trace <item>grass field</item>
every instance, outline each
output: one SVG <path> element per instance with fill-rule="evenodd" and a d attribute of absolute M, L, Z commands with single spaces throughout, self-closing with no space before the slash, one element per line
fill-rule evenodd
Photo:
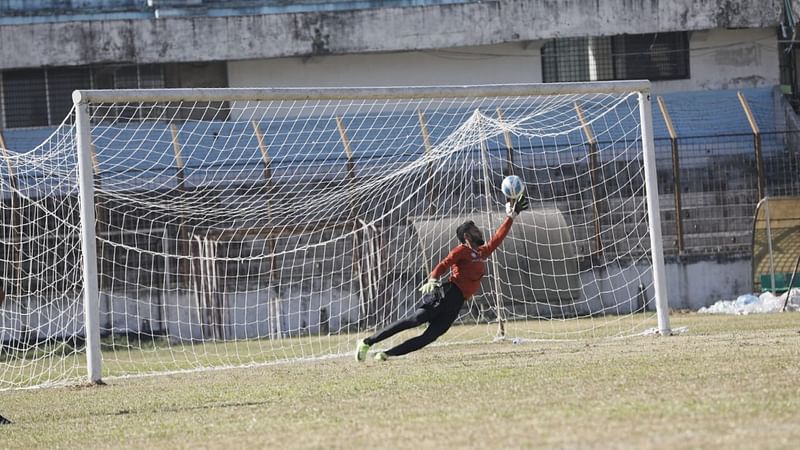
<path fill-rule="evenodd" d="M 487 343 L 436 347 L 383 363 L 356 364 L 350 357 L 310 362 L 142 378 L 114 379 L 107 386 L 24 390 L 0 392 L 0 413 L 16 423 L 0 426 L 0 448 L 528 448 L 798 448 L 800 432 L 800 313 L 771 315 L 723 316 L 680 314 L 671 316 L 672 328 L 688 326 L 688 332 L 678 336 L 566 342 Z"/>

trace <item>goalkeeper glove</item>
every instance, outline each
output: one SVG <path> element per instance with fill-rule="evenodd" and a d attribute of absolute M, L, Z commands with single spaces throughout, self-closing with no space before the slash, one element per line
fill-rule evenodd
<path fill-rule="evenodd" d="M 440 281 L 436 278 L 431 278 L 423 284 L 419 290 L 423 294 L 430 294 L 440 287 L 441 287 Z"/>
<path fill-rule="evenodd" d="M 527 199 L 524 193 L 521 197 L 515 200 L 509 200 L 506 204 L 506 210 L 507 216 L 513 218 L 517 216 L 521 212 L 529 208 L 529 204 Z"/>

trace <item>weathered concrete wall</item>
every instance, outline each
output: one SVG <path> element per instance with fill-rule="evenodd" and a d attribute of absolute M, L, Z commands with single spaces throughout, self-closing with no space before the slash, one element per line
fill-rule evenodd
<path fill-rule="evenodd" d="M 330 332 L 339 333 L 356 324 L 361 316 L 360 298 L 343 286 L 323 285 L 317 282 L 312 288 L 295 285 L 284 286 L 279 297 L 274 289 L 265 287 L 225 295 L 224 303 L 229 309 L 223 318 L 225 339 L 253 339 L 279 335 L 292 336 Z M 188 292 L 173 292 L 163 295 L 143 289 L 124 294 L 109 292 L 100 292 L 100 325 L 104 332 L 137 333 L 164 332 L 174 341 L 199 341 L 207 338 L 201 324 L 195 296 Z M 641 297 L 640 285 L 646 286 L 647 310 L 654 311 L 651 269 L 646 265 L 618 265 L 581 272 L 581 295 L 572 302 L 558 303 L 539 302 L 526 306 L 506 301 L 507 314 L 520 318 L 526 315 L 542 317 L 571 317 L 575 315 L 626 314 L 639 311 L 644 301 Z M 752 290 L 749 256 L 722 260 L 672 260 L 665 263 L 669 308 L 697 310 L 711 305 L 720 300 L 732 300 Z M 84 325 L 82 304 L 80 298 L 68 298 L 39 304 L 33 312 L 21 312 L 19 304 L 34 305 L 39 299 L 30 298 L 10 303 L 0 316 L 0 342 L 22 339 L 22 329 L 36 330 L 39 338 L 82 335 Z M 381 311 L 392 319 L 405 315 L 418 301 L 417 285 L 400 283 L 391 287 L 399 302 L 387 302 L 388 309 Z M 493 308 L 493 298 L 486 298 L 485 292 L 479 301 Z M 324 317 L 328 318 L 325 325 L 320 324 Z"/>
<path fill-rule="evenodd" d="M 691 79 L 663 81 L 654 83 L 653 90 L 659 92 L 671 92 L 685 90 L 712 89 L 734 89 L 754 87 L 774 86 L 780 84 L 780 57 L 775 29 L 771 27 L 758 29 L 714 30 L 692 32 L 690 36 L 690 67 Z"/>
<path fill-rule="evenodd" d="M 477 3 L 434 6 L 228 17 L 187 17 L 141 20 L 95 21 L 0 26 L 0 69 L 48 66 L 80 65 L 113 62 L 136 62 L 141 63 L 253 59 L 308 55 L 329 52 L 337 54 L 418 50 L 517 42 L 557 37 L 732 28 L 759 28 L 775 26 L 779 21 L 782 2 L 778 0 L 610 0 L 601 2 L 594 0 L 533 2 L 528 0 L 502 0 Z"/>
<path fill-rule="evenodd" d="M 740 295 L 752 292 L 751 258 L 747 255 L 716 258 L 715 257 L 669 258 L 665 263 L 666 287 L 669 308 L 674 309 L 682 309 L 695 310 L 712 305 L 718 301 L 735 299 Z M 582 293 L 579 311 L 584 314 L 590 311 L 601 311 L 623 314 L 636 310 L 641 304 L 641 300 L 637 299 L 637 292 L 640 284 L 647 286 L 646 297 L 652 299 L 654 295 L 652 284 L 652 273 L 648 265 L 600 268 L 582 273 Z M 652 301 L 648 306 L 648 310 L 652 310 L 656 307 Z"/>
<path fill-rule="evenodd" d="M 295 57 L 234 61 L 228 62 L 228 79 L 230 87 L 325 87 L 348 86 L 406 86 L 461 85 L 504 83 L 522 83 L 541 82 L 541 58 L 539 52 L 541 41 L 527 43 L 513 43 L 439 50 L 321 56 L 310 58 Z"/>
<path fill-rule="evenodd" d="M 294 57 L 232 61 L 228 63 L 228 79 L 230 87 L 311 87 L 336 86 L 410 86 L 542 82 L 542 74 L 540 49 L 545 41 L 528 41 L 493 45 L 407 52 L 317 56 L 312 58 Z M 773 27 L 760 29 L 714 30 L 690 33 L 690 79 L 653 82 L 653 91 L 657 93 L 685 90 L 746 88 L 778 85 L 780 81 L 778 43 Z"/>
<path fill-rule="evenodd" d="M 687 261 L 671 260 L 666 262 L 666 272 L 669 306 L 673 309 L 685 309 L 696 310 L 702 307 L 709 306 L 720 300 L 734 300 L 740 295 L 753 292 L 750 256 L 741 257 L 726 257 L 718 259 L 696 260 Z"/>

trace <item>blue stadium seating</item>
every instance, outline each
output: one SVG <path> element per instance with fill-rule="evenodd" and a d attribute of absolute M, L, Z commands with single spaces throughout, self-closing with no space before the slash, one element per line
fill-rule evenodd
<path fill-rule="evenodd" d="M 22 153 L 30 151 L 46 141 L 55 131 L 57 127 L 37 127 L 35 128 L 13 128 L 2 131 L 5 142 L 7 147 L 15 152 Z"/>
<path fill-rule="evenodd" d="M 187 188 L 221 186 L 255 182 L 263 177 L 263 161 L 251 122 L 188 121 L 177 126 L 184 168 L 184 184 Z M 158 123 L 139 128 L 141 124 L 133 122 L 125 126 L 99 126 L 92 130 L 101 174 L 100 183 L 107 189 L 174 188 L 179 181 L 171 130 L 167 125 Z M 279 180 L 302 175 L 304 179 L 327 180 L 341 179 L 347 175 L 347 156 L 335 121 L 326 116 L 273 121 L 263 120 L 258 125 L 265 138 L 264 144 L 270 156 L 273 178 Z M 388 172 L 420 158 L 424 150 L 417 111 L 413 109 L 375 114 L 356 113 L 342 116 L 358 176 L 367 176 Z M 736 90 L 667 93 L 663 95 L 679 136 L 720 141 L 718 135 L 750 134 L 750 127 L 739 103 Z M 579 126 L 565 134 L 547 134 L 557 130 L 565 118 L 575 121 L 574 105 L 568 103 L 557 110 L 548 109 L 537 122 L 541 136 L 534 138 L 511 135 L 512 145 L 519 151 L 521 163 L 532 165 L 546 159 L 548 167 L 554 162 L 574 162 L 586 157 L 583 131 Z M 587 121 L 593 122 L 602 160 L 624 159 L 637 152 L 638 116 L 635 97 L 629 97 L 609 113 L 603 105 L 587 100 L 582 105 Z M 437 146 L 474 112 L 470 107 L 454 107 L 447 111 L 425 112 L 430 144 Z M 778 125 L 771 88 L 742 89 L 763 133 L 775 131 Z M 37 150 L 37 146 L 47 141 L 55 128 L 5 129 L 2 134 L 12 152 L 45 151 L 47 146 Z M 495 169 L 503 168 L 506 143 L 503 135 L 486 136 L 490 160 Z M 669 149 L 663 140 L 669 137 L 663 119 L 654 101 L 653 128 L 657 153 L 668 155 Z M 779 139 L 765 139 L 765 154 L 781 147 Z M 482 105 L 482 113 L 492 117 L 496 115 L 495 106 Z M 513 105 L 507 105 L 506 117 L 513 115 Z M 732 147 L 731 152 L 742 151 Z"/>

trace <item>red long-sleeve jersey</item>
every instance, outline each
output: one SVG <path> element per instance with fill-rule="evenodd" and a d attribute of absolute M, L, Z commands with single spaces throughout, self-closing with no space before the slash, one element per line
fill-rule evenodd
<path fill-rule="evenodd" d="M 444 274 L 448 268 L 452 267 L 452 273 L 450 279 L 461 291 L 467 300 L 479 290 L 481 280 L 486 271 L 486 261 L 490 254 L 495 251 L 510 231 L 513 222 L 513 218 L 507 218 L 496 231 L 493 237 L 485 244 L 474 250 L 466 243 L 457 246 L 433 269 L 430 275 L 431 278 L 438 278 Z"/>

